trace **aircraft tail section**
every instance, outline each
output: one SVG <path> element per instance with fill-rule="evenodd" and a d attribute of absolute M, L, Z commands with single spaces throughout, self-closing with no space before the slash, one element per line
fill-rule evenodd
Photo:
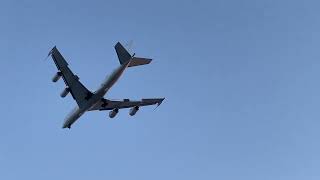
<path fill-rule="evenodd" d="M 118 42 L 115 46 L 115 48 L 120 64 L 123 64 L 131 59 L 132 56 L 129 53 L 122 45 L 122 44 Z"/>
<path fill-rule="evenodd" d="M 115 48 L 120 64 L 123 64 L 129 61 L 130 59 L 130 65 L 129 63 L 128 67 L 138 66 L 148 64 L 152 61 L 152 59 L 136 57 L 135 58 L 133 54 L 132 57 L 129 52 L 123 47 L 121 43 L 118 42 L 115 46 Z"/>

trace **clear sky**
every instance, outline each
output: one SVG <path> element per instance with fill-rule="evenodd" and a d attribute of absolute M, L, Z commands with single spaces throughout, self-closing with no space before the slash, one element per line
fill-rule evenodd
<path fill-rule="evenodd" d="M 0 51 L 1 81 L 0 169 L 0 179 L 10 180 L 25 179 L 44 179 L 53 180 L 76 179 L 149 180 L 178 179 L 191 180 L 198 179 L 211 180 L 215 179 L 232 180 L 318 180 L 320 176 L 320 80 L 320 2 L 315 0 L 300 1 L 296 0 L 226 0 L 198 1 L 194 0 L 178 1 L 119 1 L 9 0 L 1 0 L 0 5 Z M 95 90 L 106 76 L 119 65 L 113 46 L 117 41 L 124 42 L 134 41 L 132 51 L 138 55 L 155 59 L 150 65 L 128 69 L 106 97 L 113 99 L 166 97 L 164 103 L 156 110 L 152 107 L 141 108 L 135 117 L 130 117 L 127 110 L 121 110 L 116 119 L 109 119 L 106 112 L 89 112 L 77 121 L 71 130 L 61 128 L 65 116 L 76 105 L 71 96 L 61 99 L 58 94 L 65 88 L 62 80 L 55 84 L 50 81 L 57 69 L 51 59 L 43 60 L 55 44 L 68 61 L 71 68 L 89 89 Z"/>

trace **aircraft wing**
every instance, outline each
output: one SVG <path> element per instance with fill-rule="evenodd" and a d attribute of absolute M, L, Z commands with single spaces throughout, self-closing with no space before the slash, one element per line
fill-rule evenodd
<path fill-rule="evenodd" d="M 157 104 L 159 106 L 162 102 L 165 99 L 163 98 L 155 98 L 151 99 L 143 99 L 139 101 L 132 101 L 128 99 L 120 100 L 119 101 L 102 99 L 102 100 L 89 110 L 89 111 L 98 110 L 102 111 L 105 110 L 121 109 L 125 108 L 138 107 L 144 106 L 153 105 Z"/>
<path fill-rule="evenodd" d="M 79 106 L 80 107 L 85 104 L 88 98 L 92 96 L 92 93 L 79 81 L 79 77 L 76 75 L 69 69 L 68 64 L 64 58 L 60 53 L 56 47 L 55 47 L 49 52 L 48 57 L 50 54 L 52 58 L 57 67 L 58 71 L 58 73 L 63 79 L 66 85 L 68 90 Z"/>

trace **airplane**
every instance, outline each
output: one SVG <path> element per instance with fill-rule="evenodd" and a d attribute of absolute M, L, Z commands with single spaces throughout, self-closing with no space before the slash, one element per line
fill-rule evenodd
<path fill-rule="evenodd" d="M 128 99 L 118 100 L 112 100 L 104 98 L 105 95 L 110 89 L 117 81 L 123 73 L 126 68 L 131 67 L 149 64 L 153 60 L 148 58 L 135 57 L 135 54 L 131 55 L 122 45 L 119 41 L 114 47 L 116 51 L 120 64 L 120 66 L 113 71 L 103 82 L 99 88 L 96 91 L 92 92 L 85 87 L 79 80 L 79 77 L 72 72 L 68 66 L 68 64 L 64 58 L 58 50 L 56 46 L 52 48 L 47 57 L 51 56 L 58 70 L 52 79 L 52 82 L 56 82 L 62 77 L 66 86 L 60 95 L 62 98 L 66 97 L 69 92 L 75 101 L 76 101 L 77 105 L 68 115 L 65 119 L 64 123 L 62 128 L 69 128 L 70 130 L 72 124 L 80 118 L 85 112 L 90 111 L 99 111 L 110 110 L 109 115 L 110 118 L 114 118 L 116 116 L 120 109 L 126 108 L 130 108 L 129 113 L 130 116 L 134 116 L 141 106 L 146 106 L 153 105 L 157 104 L 157 107 L 162 103 L 165 98 L 142 99 L 138 101 L 132 101 Z"/>

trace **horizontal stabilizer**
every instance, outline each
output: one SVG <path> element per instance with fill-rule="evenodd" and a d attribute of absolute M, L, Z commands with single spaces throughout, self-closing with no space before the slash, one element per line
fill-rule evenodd
<path fill-rule="evenodd" d="M 144 58 L 136 57 L 132 57 L 132 61 L 131 59 L 129 66 L 128 64 L 128 67 L 138 66 L 148 64 L 152 61 L 152 59 Z"/>

